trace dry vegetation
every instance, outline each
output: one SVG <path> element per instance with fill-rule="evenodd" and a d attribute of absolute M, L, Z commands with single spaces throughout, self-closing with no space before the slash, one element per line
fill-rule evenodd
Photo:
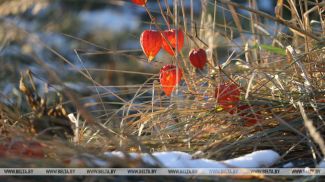
<path fill-rule="evenodd" d="M 202 8 L 201 17 L 194 17 L 192 11 L 185 11 L 181 0 L 178 7 L 168 7 L 166 11 L 162 9 L 152 13 L 150 9 L 146 9 L 152 21 L 152 26 L 160 30 L 162 25 L 154 17 L 161 11 L 160 15 L 173 26 L 181 27 L 186 35 L 186 46 L 181 53 L 168 61 L 180 66 L 184 72 L 184 79 L 171 97 L 167 97 L 162 93 L 157 74 L 148 73 L 146 83 L 133 85 L 105 86 L 95 80 L 92 74 L 99 70 L 77 69 L 75 65 L 35 37 L 35 42 L 44 47 L 58 57 L 66 64 L 74 69 L 95 87 L 97 94 L 91 96 L 98 101 L 85 103 L 74 91 L 64 86 L 59 74 L 55 73 L 50 67 L 34 54 L 31 55 L 39 65 L 48 72 L 50 83 L 60 85 L 64 88 L 61 93 L 63 97 L 55 95 L 55 102 L 48 103 L 46 96 L 40 96 L 33 82 L 36 78 L 30 72 L 22 74 L 20 89 L 28 101 L 28 112 L 19 110 L 16 103 L 10 104 L 6 102 L 0 104 L 1 138 L 1 146 L 7 150 L 12 151 L 7 145 L 22 141 L 27 151 L 33 145 L 27 142 L 36 141 L 44 152 L 40 154 L 33 151 L 26 154 L 18 152 L 2 161 L 3 166 L 12 166 L 17 157 L 25 158 L 26 162 L 20 165 L 47 166 L 91 166 L 90 158 L 85 153 L 102 158 L 102 152 L 115 150 L 145 152 L 178 150 L 192 153 L 203 151 L 197 156 L 221 160 L 235 157 L 261 149 L 273 149 L 281 155 L 281 160 L 273 167 L 279 167 L 291 161 L 296 167 L 315 166 L 324 156 L 325 80 L 325 50 L 324 46 L 325 24 L 325 3 L 318 1 L 312 2 L 305 0 L 299 1 L 289 0 L 284 2 L 279 0 L 275 9 L 276 16 L 274 17 L 257 10 L 255 0 L 251 0 L 248 7 L 228 1 L 202 0 Z M 240 113 L 230 114 L 221 108 L 214 97 L 216 87 L 227 81 L 240 86 L 241 94 L 240 104 L 250 106 L 243 118 Z M 205 70 L 196 70 L 189 64 L 187 52 L 194 47 L 201 47 L 208 51 L 208 63 Z M 76 130 L 75 125 L 69 122 L 68 113 L 64 108 L 68 106 L 75 108 L 74 116 L 81 115 L 77 119 L 80 127 L 78 136 L 72 137 L 72 130 Z M 130 51 L 114 51 L 99 48 L 98 52 L 89 52 L 89 54 L 101 54 L 126 55 L 133 59 L 140 59 Z M 220 14 L 231 14 L 231 21 L 218 20 Z M 160 68 L 166 62 L 159 59 L 151 63 Z M 119 70 L 119 73 L 140 75 L 144 73 Z M 291 13 L 290 19 L 283 18 L 282 14 L 285 9 Z M 116 102 L 106 102 L 102 99 L 109 96 L 116 98 Z M 245 125 L 250 118 L 258 121 L 256 125 Z M 249 15 L 245 16 L 236 12 L 240 9 L 247 10 Z M 141 164 L 128 161 L 124 165 L 131 166 L 141 166 Z M 78 157 L 79 163 L 65 162 Z M 122 91 L 116 94 L 110 90 L 114 87 Z M 110 109 L 111 104 L 122 106 L 117 109 Z M 243 27 L 242 21 L 250 22 L 249 26 Z M 35 36 L 24 31 L 23 36 Z M 89 109 L 96 105 L 103 109 Z M 223 57 L 227 57 L 224 63 L 219 62 Z M 15 31 L 20 31 L 18 27 L 13 27 Z M 46 134 L 55 136 L 45 138 Z M 127 99 L 126 94 L 133 97 Z M 80 40 L 87 44 L 93 43 Z M 165 3 L 158 0 L 157 3 Z"/>

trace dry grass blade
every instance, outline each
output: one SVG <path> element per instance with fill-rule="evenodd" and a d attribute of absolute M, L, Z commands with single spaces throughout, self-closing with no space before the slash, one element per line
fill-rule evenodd
<path fill-rule="evenodd" d="M 282 19 L 276 18 L 270 15 L 260 11 L 247 7 L 244 6 L 230 1 L 222 0 L 218 0 L 223 3 L 232 5 L 239 8 L 249 11 L 263 17 L 267 18 L 276 22 L 278 22 L 295 30 L 303 34 L 304 35 L 308 36 L 320 42 L 325 41 L 311 33 L 297 27 Z"/>
<path fill-rule="evenodd" d="M 302 117 L 303 117 L 305 126 L 308 130 L 310 134 L 310 135 L 317 144 L 318 144 L 321 151 L 324 157 L 325 155 L 325 144 L 324 140 L 321 135 L 313 125 L 313 121 L 308 118 L 305 110 L 302 103 L 300 102 L 298 102 L 298 104 Z"/>

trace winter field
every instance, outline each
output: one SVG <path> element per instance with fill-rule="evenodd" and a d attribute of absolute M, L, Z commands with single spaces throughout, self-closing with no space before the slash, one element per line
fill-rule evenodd
<path fill-rule="evenodd" d="M 266 174 L 226 175 L 67 175 L 12 175 L 7 168 L 22 168 L 19 172 L 27 174 L 33 169 L 53 168 L 68 169 L 97 169 L 140 169 L 212 169 L 261 169 L 275 172 L 279 169 L 325 169 L 325 126 L 325 1 L 318 0 L 143 0 L 1 0 L 0 8 L 0 181 L 136 181 L 322 181 L 325 170 L 319 175 L 270 175 Z"/>

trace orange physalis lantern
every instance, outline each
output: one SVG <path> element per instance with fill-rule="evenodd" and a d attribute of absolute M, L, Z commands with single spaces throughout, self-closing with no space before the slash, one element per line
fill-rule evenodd
<path fill-rule="evenodd" d="M 153 60 L 156 55 L 157 55 L 161 48 L 162 40 L 161 35 L 158 31 L 152 30 L 146 30 L 141 34 L 140 41 L 140 42 L 142 49 L 144 53 L 148 58 L 149 62 Z"/>
<path fill-rule="evenodd" d="M 145 5 L 147 1 L 148 0 L 131 0 L 133 3 L 141 6 L 145 6 Z"/>
<path fill-rule="evenodd" d="M 189 55 L 189 57 L 191 64 L 195 67 L 199 69 L 203 69 L 207 61 L 207 57 L 206 53 L 204 49 L 192 49 Z"/>
<path fill-rule="evenodd" d="M 178 70 L 178 74 L 177 76 L 176 66 L 172 65 L 168 64 L 170 65 L 165 65 L 160 71 L 160 83 L 162 86 L 163 90 L 167 96 L 170 96 L 174 88 L 180 81 L 182 77 L 182 71 L 179 67 Z"/>
<path fill-rule="evenodd" d="M 176 47 L 176 42 L 177 42 L 178 50 L 179 52 L 182 48 L 184 43 L 184 35 L 181 29 L 180 29 L 177 31 L 174 29 L 170 30 L 166 30 L 162 33 L 169 42 L 171 46 L 171 48 L 165 39 L 163 37 L 162 40 L 162 48 L 167 51 L 170 55 L 174 56 L 175 55 Z M 176 41 L 176 32 L 177 34 L 177 39 L 178 41 Z"/>
<path fill-rule="evenodd" d="M 216 98 L 219 105 L 226 111 L 232 114 L 234 114 L 237 105 L 240 100 L 240 91 L 239 87 L 235 84 L 231 83 L 230 83 L 221 84 L 221 85 L 215 89 L 215 98 Z"/>
<path fill-rule="evenodd" d="M 244 126 L 245 126 L 249 127 L 254 125 L 257 124 L 260 119 L 261 119 L 260 112 L 258 112 L 255 114 L 251 112 L 252 107 L 248 105 L 242 105 L 237 108 L 238 115 L 244 120 Z"/>

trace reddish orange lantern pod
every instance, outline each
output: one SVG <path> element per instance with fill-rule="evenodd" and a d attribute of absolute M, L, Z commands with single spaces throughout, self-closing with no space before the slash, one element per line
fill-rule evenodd
<path fill-rule="evenodd" d="M 205 50 L 200 48 L 201 49 L 192 49 L 190 53 L 189 52 L 189 57 L 191 64 L 195 67 L 199 69 L 203 69 L 207 61 L 207 57 L 206 52 Z"/>
<path fill-rule="evenodd" d="M 184 42 L 184 35 L 182 30 L 180 29 L 179 28 L 177 32 L 175 29 L 171 29 L 173 30 L 166 30 L 162 33 L 169 42 L 171 46 L 171 48 L 169 45 L 167 41 L 163 38 L 162 39 L 162 48 L 166 51 L 171 55 L 173 56 L 175 55 L 176 47 L 176 43 L 179 51 L 183 48 Z M 176 33 L 177 35 L 177 42 L 176 39 Z"/>
<path fill-rule="evenodd" d="M 10 156 L 19 157 L 38 158 L 42 158 L 46 156 L 45 155 L 43 148 L 44 148 L 44 145 L 38 142 L 34 141 L 24 140 L 26 141 L 17 141 L 9 140 L 0 144 L 0 157 L 6 157 Z"/>
<path fill-rule="evenodd" d="M 253 114 L 251 110 L 252 108 L 251 106 L 247 105 L 242 105 L 237 108 L 237 110 L 239 115 L 244 121 L 244 126 L 245 126 L 249 127 L 254 125 L 258 123 L 258 121 L 260 118 L 260 116 L 258 115 L 256 115 L 260 113 L 258 112 L 255 114 Z"/>
<path fill-rule="evenodd" d="M 321 103 L 325 103 L 325 99 L 321 99 L 317 100 L 317 102 Z"/>
<path fill-rule="evenodd" d="M 231 114 L 234 114 L 236 111 L 236 107 L 238 103 L 240 100 L 240 91 L 239 87 L 235 84 L 231 83 L 230 83 L 221 84 L 221 85 L 215 89 L 215 98 L 216 98 L 218 103 L 223 109 Z"/>
<path fill-rule="evenodd" d="M 158 31 L 152 30 L 145 30 L 141 35 L 140 39 L 140 43 L 143 51 L 144 53 L 147 57 L 149 61 L 149 62 L 153 60 L 156 55 L 157 55 L 161 48 L 162 43 L 162 39 L 161 35 Z"/>
<path fill-rule="evenodd" d="M 131 0 L 133 3 L 141 6 L 145 6 L 147 1 L 148 0 Z"/>
<path fill-rule="evenodd" d="M 182 77 L 183 76 L 182 71 L 179 67 L 178 70 L 178 76 L 177 74 L 176 67 L 177 66 L 168 64 L 169 65 L 165 65 L 160 71 L 160 83 L 162 86 L 163 90 L 167 96 L 170 96 L 176 85 L 177 84 L 179 83 Z"/>

